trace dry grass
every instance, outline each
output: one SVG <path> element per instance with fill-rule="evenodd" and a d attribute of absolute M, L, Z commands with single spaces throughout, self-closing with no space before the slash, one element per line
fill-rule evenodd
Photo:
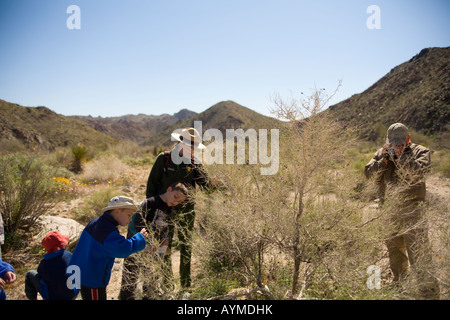
<path fill-rule="evenodd" d="M 84 169 L 82 173 L 79 177 L 80 180 L 85 183 L 102 183 L 110 181 L 119 181 L 124 178 L 125 174 L 129 171 L 129 167 L 121 161 L 116 157 L 112 155 L 105 155 L 103 156 L 88 162 L 84 165 Z"/>

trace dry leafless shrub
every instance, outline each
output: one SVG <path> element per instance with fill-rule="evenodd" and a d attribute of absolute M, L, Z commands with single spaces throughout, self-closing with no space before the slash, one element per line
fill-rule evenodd
<path fill-rule="evenodd" d="M 127 171 L 129 167 L 115 156 L 113 155 L 104 155 L 85 163 L 83 172 L 81 173 L 79 177 L 81 181 L 86 183 L 91 182 L 99 183 L 111 181 L 119 179 L 124 176 Z"/>
<path fill-rule="evenodd" d="M 359 175 L 346 165 L 343 156 L 354 140 L 351 128 L 343 126 L 321 112 L 328 98 L 323 96 L 323 91 L 316 91 L 310 97 L 302 101 L 291 100 L 288 104 L 277 98 L 278 115 L 288 121 L 280 133 L 280 166 L 277 175 L 260 176 L 258 165 L 214 165 L 209 168 L 224 183 L 224 188 L 209 196 L 198 194 L 198 222 L 200 226 L 195 247 L 205 269 L 215 261 L 225 261 L 240 277 L 242 286 L 252 287 L 246 292 L 253 295 L 256 291 L 268 298 L 355 298 L 374 295 L 366 287 L 367 267 L 380 261 L 385 253 L 382 249 L 382 237 L 379 233 L 383 219 L 374 219 L 364 214 L 365 203 L 353 199 L 355 186 Z M 378 296 L 385 294 L 379 291 Z"/>

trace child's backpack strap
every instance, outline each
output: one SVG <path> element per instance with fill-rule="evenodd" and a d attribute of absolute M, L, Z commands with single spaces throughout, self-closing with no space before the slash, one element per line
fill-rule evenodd
<path fill-rule="evenodd" d="M 165 174 L 167 173 L 167 169 L 170 158 L 170 151 L 164 151 L 165 162 L 164 163 L 164 169 L 163 169 Z"/>

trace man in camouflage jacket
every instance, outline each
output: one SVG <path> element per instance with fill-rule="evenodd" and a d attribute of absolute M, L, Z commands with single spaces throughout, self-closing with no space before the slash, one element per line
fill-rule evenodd
<path fill-rule="evenodd" d="M 439 285 L 436 279 L 426 272 L 432 270 L 431 261 L 432 256 L 428 236 L 428 227 L 424 215 L 423 205 L 426 194 L 426 186 L 424 177 L 430 167 L 430 150 L 420 145 L 411 143 L 407 127 L 400 123 L 395 123 L 389 127 L 387 133 L 386 144 L 376 152 L 374 156 L 365 167 L 365 174 L 367 178 L 375 177 L 378 187 L 378 196 L 382 207 L 388 197 L 396 197 L 396 207 L 393 211 L 391 220 L 398 230 L 385 241 L 389 252 L 390 265 L 394 276 L 394 281 L 402 280 L 407 276 L 408 266 L 415 267 L 420 260 L 421 265 L 416 272 L 418 276 L 418 280 L 421 284 L 420 291 L 423 297 L 434 298 L 439 298 Z M 421 269 L 428 262 L 426 270 Z"/>

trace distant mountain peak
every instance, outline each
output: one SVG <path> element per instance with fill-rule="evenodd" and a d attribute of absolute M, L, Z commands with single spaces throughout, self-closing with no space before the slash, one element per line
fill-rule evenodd
<path fill-rule="evenodd" d="M 225 137 L 226 129 L 239 129 L 241 128 L 245 130 L 252 128 L 253 129 L 270 129 L 278 127 L 280 122 L 273 118 L 262 115 L 231 100 L 225 100 L 217 103 L 202 112 L 179 121 L 169 126 L 164 130 L 150 137 L 145 144 L 167 146 L 174 142 L 171 141 L 170 135 L 174 130 L 187 127 L 194 127 L 194 121 L 201 121 L 203 131 L 214 128 L 220 130 Z"/>
<path fill-rule="evenodd" d="M 192 116 L 197 114 L 197 113 L 187 109 L 188 108 L 184 108 L 179 111 L 173 114 L 173 116 L 180 120 L 184 120 L 182 119 L 188 118 Z"/>

